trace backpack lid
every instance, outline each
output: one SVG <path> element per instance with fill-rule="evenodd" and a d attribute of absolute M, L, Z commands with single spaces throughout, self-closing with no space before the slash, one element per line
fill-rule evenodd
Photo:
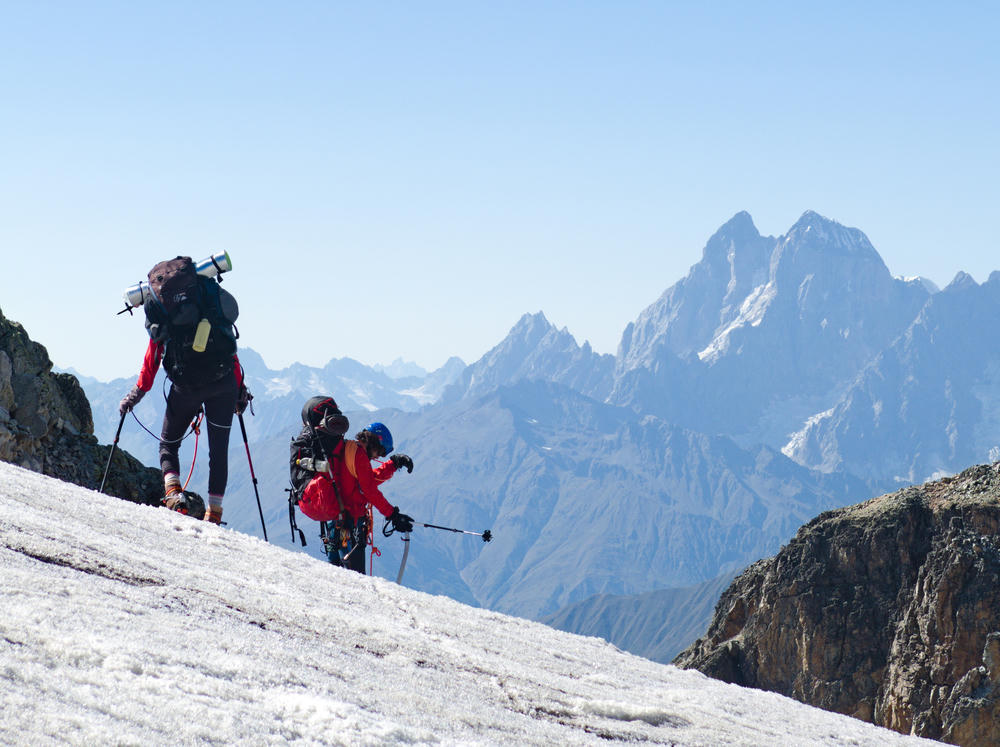
<path fill-rule="evenodd" d="M 309 426 L 323 433 L 335 436 L 344 436 L 349 426 L 349 421 L 341 412 L 333 398 L 321 395 L 313 397 L 306 401 L 301 414 L 304 425 Z"/>
<path fill-rule="evenodd" d="M 157 263 L 148 273 L 149 286 L 153 297 L 165 311 L 170 312 L 177 306 L 194 298 L 198 277 L 193 260 L 189 257 L 179 256 L 173 259 Z"/>
<path fill-rule="evenodd" d="M 312 397 L 306 401 L 302 409 L 301 416 L 304 425 L 309 425 L 317 427 L 325 415 L 331 411 L 341 413 L 335 401 L 332 397 L 319 395 Z"/>

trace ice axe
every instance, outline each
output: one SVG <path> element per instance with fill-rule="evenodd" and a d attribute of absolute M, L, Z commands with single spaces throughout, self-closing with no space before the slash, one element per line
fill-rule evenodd
<path fill-rule="evenodd" d="M 396 581 L 397 584 L 401 584 L 409 551 L 410 543 L 410 536 L 408 532 L 403 534 L 404 549 Z"/>

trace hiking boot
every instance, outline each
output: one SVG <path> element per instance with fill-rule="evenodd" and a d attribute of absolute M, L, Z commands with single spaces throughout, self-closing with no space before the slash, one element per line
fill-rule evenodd
<path fill-rule="evenodd" d="M 178 488 L 169 490 L 167 494 L 160 502 L 170 510 L 177 511 L 184 514 L 188 513 L 183 491 Z"/>
<path fill-rule="evenodd" d="M 203 500 L 195 493 L 184 491 L 177 491 L 169 494 L 162 499 L 162 504 L 169 509 L 190 516 L 195 519 L 201 520 L 205 514 L 205 506 Z"/>

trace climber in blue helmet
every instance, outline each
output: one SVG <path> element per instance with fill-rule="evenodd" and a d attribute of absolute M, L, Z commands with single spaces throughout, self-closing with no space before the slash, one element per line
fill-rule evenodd
<path fill-rule="evenodd" d="M 407 454 L 390 454 L 394 448 L 391 432 L 383 423 L 373 422 L 357 433 L 353 440 L 342 440 L 333 448 L 332 478 L 338 487 L 343 509 L 340 519 L 326 522 L 326 536 L 333 540 L 326 545 L 329 562 L 365 573 L 365 547 L 370 529 L 368 522 L 368 507 L 373 506 L 387 519 L 395 531 L 410 532 L 413 528 L 413 519 L 388 502 L 379 488 L 401 468 L 412 473 L 413 461 Z M 382 462 L 373 469 L 371 463 L 373 459 Z"/>

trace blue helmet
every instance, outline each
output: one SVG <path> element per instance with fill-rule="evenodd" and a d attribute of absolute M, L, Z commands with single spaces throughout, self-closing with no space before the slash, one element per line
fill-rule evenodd
<path fill-rule="evenodd" d="M 387 457 L 393 450 L 393 439 L 390 431 L 382 422 L 373 422 L 365 428 L 377 436 L 384 450 Z"/>

